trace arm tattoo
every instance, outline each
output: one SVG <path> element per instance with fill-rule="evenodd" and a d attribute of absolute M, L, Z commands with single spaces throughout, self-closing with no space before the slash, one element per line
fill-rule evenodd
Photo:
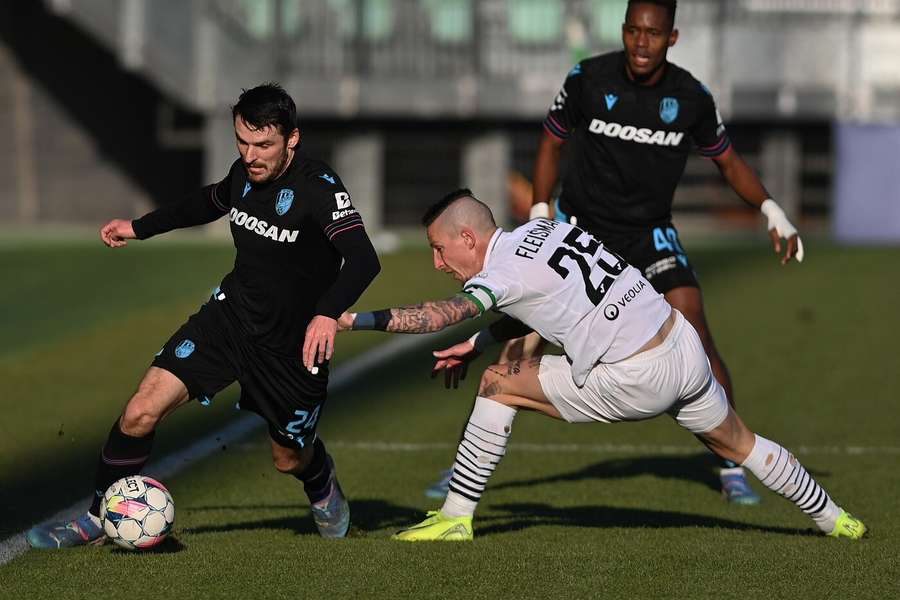
<path fill-rule="evenodd" d="M 424 333 L 438 331 L 471 317 L 477 316 L 480 311 L 477 305 L 470 299 L 460 294 L 449 299 L 438 301 L 429 301 L 415 305 L 399 307 L 390 309 L 391 318 L 385 331 L 407 333 Z"/>

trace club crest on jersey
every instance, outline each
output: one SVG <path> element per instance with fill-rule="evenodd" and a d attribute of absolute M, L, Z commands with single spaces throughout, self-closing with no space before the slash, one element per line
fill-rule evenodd
<path fill-rule="evenodd" d="M 669 124 L 676 120 L 679 110 L 679 104 L 676 98 L 668 97 L 664 97 L 660 103 L 659 114 L 663 122 Z"/>
<path fill-rule="evenodd" d="M 186 358 L 192 354 L 195 348 L 195 343 L 188 339 L 185 339 L 176 347 L 175 352 L 176 357 L 182 359 Z"/>
<path fill-rule="evenodd" d="M 279 216 L 283 216 L 291 207 L 294 199 L 294 192 L 290 189 L 284 189 L 279 190 L 277 197 L 275 207 L 276 212 Z"/>

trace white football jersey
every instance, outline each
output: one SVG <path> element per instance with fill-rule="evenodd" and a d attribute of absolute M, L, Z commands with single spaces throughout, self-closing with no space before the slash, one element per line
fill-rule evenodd
<path fill-rule="evenodd" d="M 633 354 L 655 334 L 670 314 L 671 308 L 637 269 L 603 247 L 602 243 L 576 226 L 546 219 L 535 219 L 509 233 L 498 229 L 491 238 L 482 271 L 464 284 L 463 291 L 484 311 L 496 309 L 526 324 L 547 340 L 561 347 L 571 362 L 574 381 L 581 388 L 595 363 L 615 363 Z"/>

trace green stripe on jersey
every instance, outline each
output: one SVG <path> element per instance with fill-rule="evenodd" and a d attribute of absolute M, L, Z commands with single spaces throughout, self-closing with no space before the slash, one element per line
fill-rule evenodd
<path fill-rule="evenodd" d="M 497 300 L 492 290 L 484 285 L 478 284 L 472 284 L 466 289 L 476 288 L 485 292 L 489 296 L 491 303 L 491 307 L 497 306 Z"/>
<path fill-rule="evenodd" d="M 463 291 L 458 294 L 469 299 L 475 303 L 479 309 L 480 313 L 483 314 L 486 310 L 483 304 L 479 298 L 475 295 L 466 291 Z"/>

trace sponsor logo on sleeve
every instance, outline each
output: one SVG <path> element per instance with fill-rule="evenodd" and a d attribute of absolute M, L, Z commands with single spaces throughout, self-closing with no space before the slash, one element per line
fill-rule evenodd
<path fill-rule="evenodd" d="M 559 93 L 554 100 L 554 101 L 550 108 L 550 112 L 562 110 L 564 108 L 567 97 L 567 93 L 565 89 L 566 88 L 562 88 Z"/>
<path fill-rule="evenodd" d="M 318 176 L 320 177 L 319 178 L 323 179 L 333 185 L 335 184 L 335 180 L 334 177 L 328 174 L 322 174 Z"/>
<path fill-rule="evenodd" d="M 721 136 L 724 133 L 725 129 L 724 123 L 718 108 L 716 108 L 717 127 L 716 134 L 717 136 Z"/>
<path fill-rule="evenodd" d="M 338 211 L 339 210 L 350 208 L 351 202 L 349 194 L 345 192 L 339 192 L 335 194 L 335 198 Z"/>
<path fill-rule="evenodd" d="M 336 205 L 338 210 L 332 212 L 332 220 L 334 221 L 359 212 L 351 206 L 351 202 L 349 194 L 345 192 L 337 192 L 335 196 Z"/>

